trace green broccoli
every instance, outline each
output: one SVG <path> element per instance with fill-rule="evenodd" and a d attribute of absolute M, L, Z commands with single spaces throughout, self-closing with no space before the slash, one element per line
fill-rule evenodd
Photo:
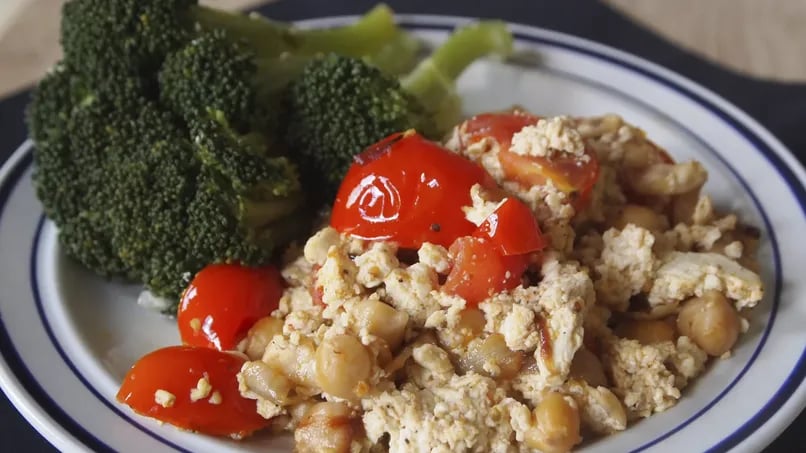
<path fill-rule="evenodd" d="M 196 0 L 74 0 L 63 6 L 62 41 L 65 57 L 37 86 L 26 116 L 34 143 L 34 184 L 47 216 L 58 226 L 60 241 L 66 253 L 100 275 L 121 277 L 144 283 L 153 293 L 176 301 L 191 276 L 208 263 L 233 262 L 256 265 L 265 264 L 280 246 L 300 233 L 310 218 L 295 165 L 281 155 L 282 145 L 278 147 L 280 92 L 312 58 L 330 50 L 364 59 L 407 41 L 410 50 L 401 65 L 413 60 L 415 45 L 395 24 L 390 10 L 381 5 L 353 24 L 326 30 L 302 30 L 253 15 L 229 13 L 197 5 Z"/>
<path fill-rule="evenodd" d="M 225 29 L 235 40 L 247 42 L 252 51 L 264 58 L 278 57 L 286 52 L 300 55 L 331 51 L 361 57 L 379 50 L 398 33 L 391 11 L 383 5 L 375 8 L 354 24 L 327 30 L 300 30 L 287 24 L 270 21 L 259 16 L 231 13 L 197 5 L 197 0 L 73 0 L 63 6 L 61 40 L 66 61 L 81 62 L 89 81 L 101 84 L 110 73 L 123 74 L 141 78 L 143 89 L 152 94 L 156 81 L 154 76 L 168 54 L 183 46 L 201 31 L 208 30 Z"/>
<path fill-rule="evenodd" d="M 334 194 L 354 155 L 379 139 L 392 133 L 411 128 L 430 131 L 426 111 L 414 97 L 402 89 L 397 79 L 384 75 L 380 70 L 357 59 L 330 54 L 309 64 L 301 76 L 289 86 L 288 94 L 286 140 L 288 148 L 302 169 L 304 180 L 322 187 L 319 202 L 328 201 Z"/>
<path fill-rule="evenodd" d="M 512 37 L 505 24 L 497 21 L 486 21 L 459 28 L 429 57 L 418 64 L 413 71 L 399 80 L 361 60 L 333 54 L 314 60 L 306 66 L 301 76 L 287 88 L 285 104 L 287 126 L 285 139 L 292 156 L 299 163 L 305 180 L 318 183 L 324 182 L 323 202 L 333 196 L 355 155 L 373 143 L 390 134 L 412 128 L 433 139 L 441 138 L 461 117 L 461 106 L 455 90 L 455 81 L 465 68 L 478 58 L 491 53 L 506 55 L 512 49 Z"/>
<path fill-rule="evenodd" d="M 506 24 L 500 21 L 483 21 L 456 29 L 444 44 L 437 48 L 410 73 L 401 79 L 402 87 L 417 98 L 428 112 L 434 128 L 440 135 L 445 133 L 461 119 L 461 100 L 455 90 L 455 81 L 472 62 L 486 55 L 492 54 L 506 56 L 512 52 L 513 38 Z"/>
<path fill-rule="evenodd" d="M 252 265 L 267 264 L 278 244 L 287 243 L 298 231 L 285 226 L 286 221 L 298 225 L 305 217 L 303 198 L 295 168 L 283 157 L 268 158 L 263 145 L 248 136 L 239 136 L 220 119 L 197 120 L 190 131 L 173 113 L 144 98 L 122 110 L 102 96 L 93 93 L 74 106 L 64 128 L 65 140 L 44 143 L 35 150 L 37 193 L 60 229 L 60 241 L 69 255 L 100 275 L 122 277 L 142 282 L 154 293 L 177 302 L 190 277 L 208 263 L 237 262 Z M 43 105 L 35 103 L 31 113 L 42 114 Z"/>
<path fill-rule="evenodd" d="M 251 49 L 230 39 L 222 29 L 212 32 L 204 33 L 167 57 L 159 74 L 160 98 L 165 105 L 184 118 L 188 125 L 207 119 L 213 114 L 224 118 L 235 130 L 245 133 L 253 131 L 265 137 L 273 135 L 277 125 L 277 96 L 273 94 L 269 81 L 274 79 L 273 71 L 285 72 L 285 65 L 272 65 L 263 60 L 257 61 Z"/>
<path fill-rule="evenodd" d="M 41 201 L 46 215 L 60 227 L 60 241 L 69 254 L 99 275 L 133 277 L 128 268 L 113 249 L 106 230 L 105 207 L 102 203 L 102 195 L 96 188 L 105 181 L 104 167 L 112 126 L 108 123 L 122 105 L 131 106 L 138 102 L 136 94 L 129 89 L 125 80 L 92 90 L 74 69 L 65 64 L 58 64 L 43 79 L 35 91 L 27 115 L 30 132 L 35 143 L 33 180 L 37 195 Z M 102 91 L 104 97 L 114 98 L 115 102 L 99 102 Z"/>

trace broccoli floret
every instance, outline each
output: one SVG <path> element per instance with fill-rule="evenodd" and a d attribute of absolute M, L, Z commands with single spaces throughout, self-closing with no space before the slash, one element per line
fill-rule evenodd
<path fill-rule="evenodd" d="M 332 197 L 355 155 L 373 143 L 390 134 L 412 128 L 433 139 L 441 138 L 448 129 L 460 119 L 461 107 L 455 91 L 455 80 L 470 63 L 483 56 L 492 53 L 506 54 L 511 50 L 512 38 L 504 23 L 492 21 L 475 24 L 456 30 L 446 42 L 400 81 L 360 60 L 333 54 L 313 61 L 307 65 L 301 76 L 289 86 L 286 94 L 287 128 L 285 137 L 288 148 L 299 164 L 306 180 L 325 182 L 324 199 Z M 405 40 L 398 44 L 405 46 Z"/>
<path fill-rule="evenodd" d="M 78 0 L 65 3 L 62 11 L 61 32 L 61 41 L 66 61 L 80 62 L 85 75 L 93 83 L 100 83 L 111 73 L 124 73 L 132 76 L 148 78 L 149 74 L 157 70 L 166 54 L 180 46 L 190 39 L 193 28 L 193 17 L 187 13 L 196 0 Z"/>
<path fill-rule="evenodd" d="M 230 128 L 219 112 L 195 119 L 191 130 L 173 113 L 144 98 L 122 97 L 113 102 L 104 95 L 79 88 L 75 95 L 61 98 L 50 91 L 53 86 L 73 87 L 70 72 L 63 71 L 53 74 L 37 93 L 28 115 L 32 124 L 49 115 L 66 116 L 58 135 L 45 127 L 37 127 L 37 136 L 45 137 L 35 150 L 35 185 L 48 215 L 60 229 L 60 241 L 67 253 L 93 271 L 104 276 L 117 276 L 141 282 L 156 294 L 177 301 L 190 276 L 211 262 L 238 262 L 253 265 L 266 264 L 278 245 L 291 239 L 304 219 L 303 201 L 296 169 L 283 157 L 268 157 L 264 140 L 257 134 L 240 135 Z M 283 224 L 288 221 L 297 225 L 293 231 Z M 125 110 L 116 105 L 126 99 Z"/>
<path fill-rule="evenodd" d="M 189 125 L 207 117 L 210 111 L 218 112 L 239 131 L 259 130 L 267 134 L 272 126 L 274 105 L 263 82 L 268 79 L 265 74 L 259 73 L 254 53 L 247 47 L 232 40 L 222 29 L 203 34 L 167 58 L 159 74 L 160 97 L 164 104 L 183 117 Z"/>
<path fill-rule="evenodd" d="M 352 25 L 325 30 L 301 30 L 252 15 L 233 14 L 197 5 L 196 0 L 72 0 L 63 8 L 62 39 L 65 57 L 36 88 L 27 118 L 35 146 L 34 185 L 48 216 L 57 225 L 64 250 L 96 273 L 140 281 L 156 294 L 177 301 L 189 278 L 206 264 L 233 261 L 256 266 L 268 262 L 279 246 L 304 231 L 308 218 L 296 165 L 281 155 L 284 146 L 278 146 L 280 93 L 310 60 L 330 50 L 365 59 L 381 49 L 400 48 L 413 55 L 413 42 L 395 25 L 390 9 L 380 5 Z M 378 54 L 378 65 L 387 65 L 389 54 Z"/>
<path fill-rule="evenodd" d="M 108 147 L 104 170 L 108 182 L 99 181 L 97 188 L 104 195 L 107 208 L 108 226 L 112 238 L 111 242 L 120 257 L 138 278 L 156 293 L 165 296 L 179 297 L 181 273 L 197 270 L 193 264 L 187 261 L 183 248 L 187 220 L 185 212 L 196 191 L 196 180 L 200 166 L 187 133 L 170 113 L 162 110 L 152 103 L 146 103 L 136 110 L 117 115 L 107 122 L 107 127 L 112 133 L 112 140 Z"/>
<path fill-rule="evenodd" d="M 217 177 L 220 182 L 219 190 L 230 198 L 229 206 L 246 230 L 262 230 L 299 209 L 302 202 L 302 193 L 297 170 L 286 157 L 271 157 L 265 154 L 266 147 L 254 134 L 243 136 L 234 132 L 220 115 L 213 115 L 207 120 L 197 122 L 191 130 L 198 157 L 209 174 Z M 256 238 L 259 234 L 252 232 L 248 235 Z"/>
<path fill-rule="evenodd" d="M 45 212 L 60 228 L 60 241 L 69 254 L 100 275 L 130 277 L 131 273 L 110 245 L 111 237 L 107 232 L 103 195 L 96 188 L 105 181 L 104 166 L 113 128 L 109 122 L 116 114 L 120 105 L 136 105 L 137 96 L 128 90 L 125 81 L 92 90 L 72 68 L 60 62 L 43 80 L 35 91 L 27 112 L 28 123 L 35 142 L 33 182 L 38 197 L 41 201 Z M 115 102 L 105 102 L 100 99 L 106 96 L 114 97 Z"/>
<path fill-rule="evenodd" d="M 197 0 L 73 0 L 63 6 L 61 41 L 67 61 L 81 62 L 87 77 L 93 82 L 102 83 L 107 75 L 111 72 L 139 77 L 145 91 L 152 92 L 156 81 L 154 76 L 168 54 L 183 46 L 200 31 L 225 29 L 237 40 L 244 40 L 261 58 L 277 57 L 284 53 L 305 54 L 309 55 L 333 51 L 356 56 L 364 56 L 379 50 L 398 33 L 391 11 L 385 6 L 376 7 L 356 23 L 328 30 L 299 30 L 287 24 L 271 21 L 256 15 L 232 13 L 197 5 Z"/>
<path fill-rule="evenodd" d="M 286 141 L 290 151 L 303 170 L 305 179 L 312 183 L 325 182 L 323 194 L 327 199 L 333 195 L 355 154 L 379 139 L 392 133 L 410 128 L 423 130 L 429 127 L 425 110 L 415 98 L 403 90 L 396 78 L 386 76 L 378 69 L 369 65 L 358 59 L 331 54 L 309 64 L 298 79 L 290 85 L 287 100 L 287 118 Z"/>

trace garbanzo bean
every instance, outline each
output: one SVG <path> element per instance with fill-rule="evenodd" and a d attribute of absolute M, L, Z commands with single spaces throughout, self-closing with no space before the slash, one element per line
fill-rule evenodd
<path fill-rule="evenodd" d="M 622 322 L 615 328 L 614 333 L 620 337 L 636 340 L 642 344 L 647 345 L 667 341 L 675 341 L 676 337 L 675 327 L 670 323 L 664 320 L 644 320 L 630 319 Z"/>
<path fill-rule="evenodd" d="M 630 224 L 652 231 L 660 231 L 668 229 L 668 221 L 665 216 L 658 213 L 647 207 L 634 204 L 626 204 L 620 211 L 613 224 L 614 228 L 623 229 Z"/>
<path fill-rule="evenodd" d="M 523 352 L 509 350 L 502 334 L 494 333 L 485 338 L 472 342 L 468 347 L 467 353 L 459 358 L 458 363 L 459 368 L 465 372 L 472 371 L 483 375 L 505 379 L 513 378 L 521 370 L 523 363 Z"/>
<path fill-rule="evenodd" d="M 406 312 L 400 311 L 382 302 L 375 300 L 365 300 L 360 302 L 353 308 L 353 312 L 357 318 L 359 326 L 366 328 L 369 333 L 383 339 L 392 350 L 396 350 L 401 344 L 409 318 L 409 316 Z"/>
<path fill-rule="evenodd" d="M 289 403 L 294 389 L 294 384 L 283 374 L 268 364 L 259 360 L 245 363 L 239 374 L 239 382 L 248 389 L 261 397 L 269 400 L 276 404 L 284 405 Z"/>
<path fill-rule="evenodd" d="M 681 223 L 690 224 L 697 204 L 700 197 L 700 189 L 699 187 L 692 190 L 672 197 L 671 206 L 671 212 L 672 222 L 675 224 Z"/>
<path fill-rule="evenodd" d="M 325 392 L 344 399 L 355 399 L 361 391 L 360 386 L 362 382 L 366 384 L 371 372 L 372 362 L 369 352 L 366 348 L 357 338 L 350 335 L 338 335 L 322 342 L 316 352 L 316 377 L 317 383 Z"/>
<path fill-rule="evenodd" d="M 707 291 L 700 297 L 691 298 L 684 303 L 677 319 L 677 326 L 680 333 L 691 338 L 698 346 L 712 356 L 720 356 L 729 351 L 737 340 L 741 326 L 738 315 L 733 307 L 722 293 L 715 291 Z"/>
<path fill-rule="evenodd" d="M 555 392 L 550 392 L 543 398 L 535 408 L 533 412 L 535 428 L 527 431 L 523 439 L 528 447 L 538 449 L 545 453 L 564 453 L 569 451 L 582 440 L 580 436 L 580 416 L 577 407 L 562 395 Z"/>
<path fill-rule="evenodd" d="M 464 310 L 460 314 L 460 319 L 456 329 L 457 330 L 462 333 L 464 340 L 464 345 L 466 345 L 473 339 L 478 337 L 483 331 L 486 321 L 482 311 L 474 308 L 469 308 Z"/>
<path fill-rule="evenodd" d="M 264 353 L 266 347 L 274 336 L 282 333 L 283 321 L 277 318 L 269 316 L 259 320 L 252 326 L 248 332 L 246 343 L 245 354 L 252 360 L 260 360 Z"/>
<path fill-rule="evenodd" d="M 351 410 L 346 404 L 337 402 L 320 402 L 310 407 L 300 421 L 294 433 L 295 445 L 294 451 L 301 453 L 312 453 L 316 452 L 341 453 L 349 452 L 353 438 L 359 431 Z"/>
<path fill-rule="evenodd" d="M 595 387 L 602 386 L 607 386 L 607 379 L 601 362 L 598 357 L 585 347 L 581 347 L 575 354 L 570 367 L 570 375 L 575 378 L 584 380 L 591 386 Z"/>

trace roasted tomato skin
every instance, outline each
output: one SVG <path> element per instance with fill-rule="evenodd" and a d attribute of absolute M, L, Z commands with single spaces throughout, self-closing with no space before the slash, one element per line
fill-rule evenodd
<path fill-rule="evenodd" d="M 594 152 L 587 148 L 584 157 L 560 155 L 551 158 L 516 154 L 510 150 L 513 135 L 526 126 L 536 124 L 540 118 L 523 111 L 488 113 L 475 116 L 460 126 L 461 135 L 468 144 L 487 138 L 495 140 L 499 147 L 498 159 L 506 178 L 516 181 L 525 187 L 546 184 L 549 180 L 560 190 L 571 196 L 573 206 L 578 210 L 584 208 L 589 201 L 593 187 L 598 179 L 600 170 L 598 160 Z"/>
<path fill-rule="evenodd" d="M 395 241 L 401 248 L 416 249 L 426 241 L 448 247 L 456 238 L 472 234 L 477 226 L 466 220 L 461 207 L 471 205 L 470 190 L 475 183 L 491 189 L 497 186 L 495 181 L 482 167 L 424 138 L 414 131 L 391 135 L 358 156 L 345 177 L 336 197 L 331 215 L 331 226 L 341 232 L 365 239 Z"/>
<path fill-rule="evenodd" d="M 498 247 L 501 254 L 505 256 L 525 254 L 542 250 L 546 245 L 537 221 L 528 206 L 519 200 L 511 197 L 504 200 L 502 204 L 489 216 L 485 219 L 472 236 L 486 239 Z"/>
<path fill-rule="evenodd" d="M 515 255 L 505 256 L 500 252 L 498 247 L 490 241 L 483 238 L 473 237 L 461 237 L 449 248 L 449 254 L 453 261 L 453 265 L 441 290 L 445 293 L 462 297 L 467 303 L 468 307 L 475 307 L 480 302 L 497 293 L 512 289 L 520 285 L 521 279 L 529 264 L 529 255 Z"/>
<path fill-rule="evenodd" d="M 512 136 L 526 126 L 536 124 L 541 118 L 521 110 L 516 110 L 511 112 L 487 113 L 476 115 L 468 120 L 460 126 L 461 136 L 463 139 L 462 146 L 467 146 L 487 138 L 490 138 L 496 141 L 501 150 L 508 150 L 511 144 Z"/>
<path fill-rule="evenodd" d="M 129 405 L 138 414 L 154 418 L 184 429 L 216 436 L 243 437 L 266 426 L 270 422 L 256 413 L 256 401 L 243 398 L 239 392 L 236 376 L 245 361 L 242 357 L 208 348 L 181 346 L 171 346 L 154 351 L 144 356 L 134 364 L 125 377 L 116 397 L 119 402 Z M 191 393 L 203 378 L 210 386 L 208 394 L 193 401 Z M 159 402 L 158 392 L 163 397 L 169 396 L 172 400 Z"/>
<path fill-rule="evenodd" d="M 284 289 L 284 283 L 279 271 L 273 266 L 254 268 L 246 267 L 236 264 L 213 264 L 205 267 L 197 274 L 183 294 L 177 313 L 177 321 L 182 342 L 187 345 L 206 347 L 222 350 L 234 350 L 256 321 L 268 315 L 277 308 Z"/>

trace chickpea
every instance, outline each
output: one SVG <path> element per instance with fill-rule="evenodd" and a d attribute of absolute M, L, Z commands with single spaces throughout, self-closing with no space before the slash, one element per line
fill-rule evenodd
<path fill-rule="evenodd" d="M 479 374 L 506 379 L 511 379 L 521 370 L 523 363 L 523 352 L 509 350 L 502 334 L 494 333 L 483 339 L 479 339 L 471 343 L 468 348 L 467 353 L 459 358 L 458 363 L 459 368 L 465 372 L 473 371 Z"/>
<path fill-rule="evenodd" d="M 268 344 L 261 360 L 279 371 L 297 385 L 311 389 L 317 388 L 315 364 L 316 345 L 310 337 L 304 336 L 300 338 L 298 344 L 291 344 L 283 340 L 283 336 L 276 336 Z"/>
<path fill-rule="evenodd" d="M 623 229 L 630 224 L 652 231 L 659 231 L 668 229 L 668 221 L 666 217 L 645 206 L 633 204 L 626 204 L 620 211 L 613 224 L 614 228 Z"/>
<path fill-rule="evenodd" d="M 361 393 L 361 383 L 365 385 L 370 376 L 372 365 L 372 360 L 366 347 L 356 338 L 350 335 L 338 335 L 322 342 L 316 352 L 316 381 L 323 391 L 338 397 L 346 399 L 353 399 Z"/>
<path fill-rule="evenodd" d="M 619 337 L 637 340 L 642 344 L 646 345 L 668 341 L 675 341 L 676 337 L 675 327 L 670 323 L 664 320 L 646 320 L 630 319 L 621 323 L 615 328 L 614 333 Z"/>
<path fill-rule="evenodd" d="M 274 336 L 282 333 L 283 321 L 274 317 L 268 316 L 257 321 L 249 330 L 247 335 L 245 353 L 251 360 L 259 360 L 263 355 L 268 344 Z"/>
<path fill-rule="evenodd" d="M 680 333 L 691 338 L 696 344 L 711 356 L 720 356 L 729 351 L 736 342 L 741 328 L 741 324 L 738 315 L 733 307 L 724 295 L 716 291 L 707 291 L 700 297 L 691 298 L 684 303 L 677 319 L 677 326 Z"/>
<path fill-rule="evenodd" d="M 607 386 L 607 379 L 601 362 L 598 357 L 585 347 L 581 347 L 575 354 L 570 367 L 570 376 L 586 381 L 589 385 L 594 387 L 603 386 Z"/>
<path fill-rule="evenodd" d="M 698 201 L 700 197 L 700 188 L 698 187 L 693 190 L 674 196 L 671 203 L 672 207 L 671 212 L 672 219 L 674 224 L 683 223 L 688 224 L 692 222 L 693 215 Z"/>
<path fill-rule="evenodd" d="M 486 322 L 484 314 L 481 310 L 474 308 L 464 309 L 460 314 L 460 319 L 456 328 L 456 330 L 462 333 L 464 340 L 464 345 L 467 345 L 471 341 L 481 335 L 485 326 Z"/>
<path fill-rule="evenodd" d="M 366 328 L 369 333 L 383 339 L 392 350 L 397 349 L 402 342 L 408 322 L 409 316 L 406 312 L 400 311 L 382 302 L 375 300 L 366 300 L 359 303 L 354 307 L 353 311 L 356 315 L 359 325 Z"/>
<path fill-rule="evenodd" d="M 310 407 L 300 421 L 294 432 L 295 446 L 294 451 L 301 453 L 344 453 L 349 452 L 352 441 L 359 431 L 351 410 L 346 404 L 335 402 L 320 402 Z"/>
<path fill-rule="evenodd" d="M 262 398 L 267 399 L 276 404 L 284 405 L 289 403 L 294 389 L 293 383 L 285 376 L 277 370 L 271 367 L 266 363 L 258 360 L 244 363 L 238 378 L 242 387 Z"/>
<path fill-rule="evenodd" d="M 536 427 L 526 432 L 524 440 L 528 447 L 538 449 L 545 453 L 562 453 L 570 451 L 573 446 L 581 442 L 580 431 L 580 416 L 577 407 L 560 394 L 555 392 L 550 392 L 542 399 L 533 412 Z"/>
<path fill-rule="evenodd" d="M 674 164 L 658 163 L 636 169 L 631 169 L 627 173 L 627 180 L 630 186 L 637 194 L 655 196 L 678 195 L 698 189 L 704 184 L 707 178 L 707 173 L 702 164 L 696 161 L 692 161 Z"/>

